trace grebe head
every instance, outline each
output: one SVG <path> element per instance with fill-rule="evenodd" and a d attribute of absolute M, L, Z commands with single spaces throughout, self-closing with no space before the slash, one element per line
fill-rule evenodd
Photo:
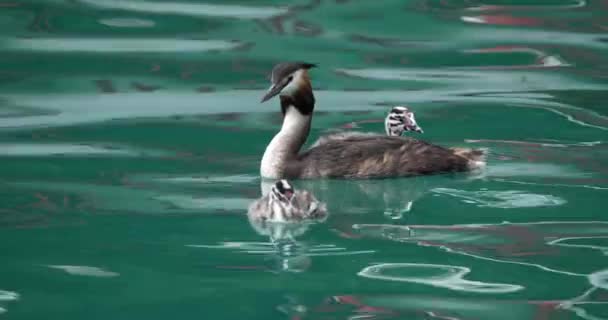
<path fill-rule="evenodd" d="M 307 70 L 316 66 L 315 64 L 300 62 L 286 62 L 275 65 L 271 73 L 271 86 L 260 102 L 264 102 L 277 95 L 292 97 L 299 91 L 305 89 L 310 89 L 310 81 L 307 75 Z"/>
<path fill-rule="evenodd" d="M 387 136 L 401 136 L 402 133 L 406 131 L 413 131 L 419 133 L 423 133 L 422 129 L 416 122 L 414 114 L 408 107 L 404 106 L 396 106 L 391 109 L 385 120 L 385 128 Z"/>
<path fill-rule="evenodd" d="M 271 198 L 277 201 L 285 203 L 290 203 L 292 200 L 295 192 L 293 188 L 287 180 L 282 179 L 276 182 L 273 186 L 270 194 Z"/>

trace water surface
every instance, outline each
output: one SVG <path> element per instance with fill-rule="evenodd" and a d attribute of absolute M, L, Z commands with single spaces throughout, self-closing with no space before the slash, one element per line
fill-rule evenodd
<path fill-rule="evenodd" d="M 130 319 L 203 318 L 232 319 L 608 319 L 608 221 L 606 215 L 608 184 L 608 120 L 605 103 L 608 99 L 608 2 L 601 0 L 503 1 L 260 1 L 27 0 L 0 2 L 0 317 L 11 319 Z M 259 105 L 273 64 L 285 60 L 303 60 L 320 64 L 311 74 L 318 103 L 309 142 L 332 130 L 382 131 L 384 113 L 393 105 L 410 105 L 425 132 L 420 138 L 445 146 L 484 147 L 492 151 L 487 169 L 478 174 L 367 181 L 295 181 L 294 186 L 311 190 L 328 205 L 331 214 L 326 222 L 285 229 L 295 240 L 273 244 L 266 233 L 251 226 L 245 215 L 248 204 L 260 196 L 259 161 L 266 145 L 279 128 L 281 119 L 277 100 Z"/>

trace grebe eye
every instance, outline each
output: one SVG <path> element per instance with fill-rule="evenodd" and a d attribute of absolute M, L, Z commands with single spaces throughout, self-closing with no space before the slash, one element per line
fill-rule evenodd
<path fill-rule="evenodd" d="M 293 76 L 291 75 L 290 75 L 287 80 L 288 83 L 292 81 L 293 80 Z"/>

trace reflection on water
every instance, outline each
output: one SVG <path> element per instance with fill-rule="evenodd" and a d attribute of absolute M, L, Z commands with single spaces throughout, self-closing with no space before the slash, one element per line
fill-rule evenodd
<path fill-rule="evenodd" d="M 353 225 L 353 229 L 366 237 L 378 237 L 400 242 L 410 242 L 421 246 L 436 247 L 452 253 L 459 254 L 500 263 L 517 264 L 570 276 L 583 276 L 586 274 L 574 271 L 582 267 L 575 264 L 569 267 L 565 267 L 560 258 L 564 256 L 574 257 L 583 253 L 579 251 L 581 248 L 598 250 L 598 246 L 584 243 L 608 237 L 608 225 L 602 221 L 582 222 L 570 222 L 512 223 L 469 225 L 453 225 L 449 226 L 427 225 L 410 225 L 406 226 L 392 225 Z M 593 271 L 603 263 L 598 261 L 594 263 L 587 262 L 583 268 Z M 573 247 L 562 244 L 573 239 L 583 240 Z M 603 250 L 599 250 L 603 255 Z"/>
<path fill-rule="evenodd" d="M 208 317 L 222 319 L 607 319 L 608 228 L 605 213 L 608 178 L 608 116 L 604 107 L 608 97 L 608 5 L 602 0 L 500 1 L 425 0 L 372 2 L 368 1 L 249 1 L 25 0 L 0 2 L 0 310 L 0 314 L 15 319 L 43 318 L 50 314 L 63 319 L 112 318 Z M 417 137 L 444 146 L 490 149 L 488 167 L 480 174 L 360 181 L 338 180 L 294 180 L 295 187 L 307 189 L 328 206 L 330 215 L 324 223 L 289 225 L 250 225 L 246 206 L 265 192 L 259 177 L 259 162 L 266 145 L 281 123 L 279 103 L 259 105 L 271 66 L 281 60 L 302 60 L 320 65 L 312 73 L 317 104 L 309 144 L 324 133 L 338 129 L 383 132 L 382 120 L 389 106 L 410 105 L 425 132 Z"/>
<path fill-rule="evenodd" d="M 532 194 L 517 190 L 501 191 L 489 191 L 485 190 L 479 191 L 468 191 L 445 188 L 434 188 L 433 192 L 450 196 L 461 199 L 465 202 L 478 205 L 476 206 L 484 207 L 505 208 L 532 207 L 555 206 L 562 205 L 567 202 L 563 199 L 549 195 Z"/>
<path fill-rule="evenodd" d="M 1 314 L 7 311 L 3 307 L 4 303 L 17 300 L 19 299 L 19 294 L 18 294 L 14 292 L 4 290 L 0 290 L 0 314 Z"/>
<path fill-rule="evenodd" d="M 28 39 L 8 40 L 1 45 L 5 50 L 24 51 L 83 52 L 106 53 L 137 52 L 201 52 L 213 50 L 226 50 L 235 48 L 239 44 L 220 40 L 178 40 L 169 38 L 167 39 L 97 39 L 75 38 L 67 38 L 63 39 Z"/>
<path fill-rule="evenodd" d="M 62 270 L 71 275 L 76 275 L 98 277 L 115 277 L 120 275 L 115 272 L 108 271 L 97 267 L 83 266 L 59 265 L 51 265 L 48 267 L 52 268 Z"/>
<path fill-rule="evenodd" d="M 116 9 L 137 12 L 141 12 L 167 14 L 176 14 L 190 16 L 200 16 L 223 17 L 234 18 L 257 19 L 271 18 L 271 17 L 287 13 L 286 9 L 270 7 L 235 5 L 213 4 L 208 3 L 166 2 L 144 2 L 128 0 L 104 0 L 100 1 L 82 0 L 75 1 L 80 2 L 95 7 L 99 7 L 105 9 Z"/>
<path fill-rule="evenodd" d="M 329 209 L 351 214 L 359 214 L 368 212 L 368 208 L 373 208 L 373 211 L 381 210 L 385 216 L 391 219 L 400 219 L 411 210 L 415 201 L 430 192 L 434 185 L 445 184 L 445 179 L 433 177 L 416 177 L 405 179 L 350 180 L 303 180 L 296 182 L 300 186 L 312 191 L 318 198 L 327 203 Z M 263 193 L 267 188 L 262 180 L 262 187 Z"/>
<path fill-rule="evenodd" d="M 436 265 L 409 263 L 383 263 L 364 268 L 358 275 L 367 278 L 393 281 L 417 283 L 459 291 L 463 291 L 481 293 L 505 293 L 517 291 L 524 288 L 518 285 L 479 282 L 464 279 L 464 276 L 472 271 L 465 267 L 446 265 Z"/>

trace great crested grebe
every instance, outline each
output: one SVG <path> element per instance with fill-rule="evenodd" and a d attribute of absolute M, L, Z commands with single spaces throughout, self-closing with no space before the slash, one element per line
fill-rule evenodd
<path fill-rule="evenodd" d="M 478 150 L 459 148 L 450 149 L 407 137 L 366 134 L 348 134 L 338 133 L 339 138 L 332 138 L 331 135 L 323 137 L 308 150 L 298 153 L 309 135 L 315 100 L 308 72 L 315 64 L 299 62 L 289 62 L 276 65 L 271 72 L 271 86 L 260 102 L 264 102 L 279 94 L 282 113 L 284 117 L 281 130 L 276 134 L 265 150 L 261 163 L 261 176 L 267 178 L 372 178 L 403 177 L 473 170 L 485 166 L 485 154 L 483 150 Z"/>
<path fill-rule="evenodd" d="M 326 218 L 327 214 L 326 205 L 318 200 L 309 192 L 305 190 L 295 190 L 288 181 L 283 179 L 276 182 L 272 187 L 269 193 L 256 200 L 249 206 L 248 215 L 250 220 L 258 221 L 277 222 L 296 222 L 306 220 L 322 220 Z"/>

